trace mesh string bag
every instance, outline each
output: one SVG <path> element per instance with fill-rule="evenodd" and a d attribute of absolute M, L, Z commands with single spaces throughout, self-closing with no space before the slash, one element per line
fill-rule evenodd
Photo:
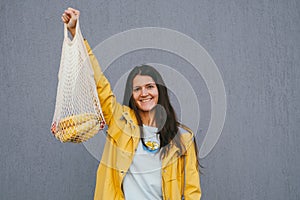
<path fill-rule="evenodd" d="M 80 29 L 78 19 L 76 27 L 76 33 L 72 41 L 68 36 L 67 25 L 64 23 L 64 40 L 63 42 L 60 66 L 58 74 L 58 81 L 56 101 L 54 114 L 51 129 L 56 138 L 62 142 L 68 142 L 79 143 L 87 140 L 92 137 L 104 128 L 105 123 L 100 103 L 98 97 L 94 78 L 94 74 L 90 60 L 83 39 Z"/>

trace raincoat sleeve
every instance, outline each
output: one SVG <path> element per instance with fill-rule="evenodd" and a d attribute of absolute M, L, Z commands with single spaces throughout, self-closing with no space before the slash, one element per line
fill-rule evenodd
<path fill-rule="evenodd" d="M 94 73 L 94 77 L 97 89 L 98 96 L 99 98 L 102 109 L 103 114 L 107 125 L 109 126 L 111 123 L 113 116 L 114 113 L 119 111 L 122 110 L 122 105 L 117 102 L 116 98 L 111 89 L 110 83 L 109 82 L 104 75 L 99 64 L 97 59 L 93 53 L 91 48 L 87 40 L 84 40 L 85 44 L 93 69 Z"/>

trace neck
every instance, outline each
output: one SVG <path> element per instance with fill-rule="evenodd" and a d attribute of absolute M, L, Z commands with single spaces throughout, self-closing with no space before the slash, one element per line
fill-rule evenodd
<path fill-rule="evenodd" d="M 139 110 L 139 114 L 141 118 L 143 124 L 147 126 L 157 127 L 156 126 L 155 115 L 155 111 L 153 110 L 151 111 L 146 111 L 148 112 L 140 111 Z"/>

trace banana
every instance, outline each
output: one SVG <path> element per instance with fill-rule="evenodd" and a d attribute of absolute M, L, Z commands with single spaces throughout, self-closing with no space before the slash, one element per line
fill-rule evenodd
<path fill-rule="evenodd" d="M 97 119 L 97 115 L 95 114 L 90 113 L 87 113 L 83 114 L 73 115 L 65 118 L 59 121 L 58 126 L 59 129 L 65 129 L 71 127 L 76 126 L 92 119 Z"/>
<path fill-rule="evenodd" d="M 100 129 L 100 123 L 98 127 L 98 125 L 96 125 L 87 132 L 76 136 L 69 140 L 69 142 L 78 143 L 84 142 L 85 141 L 92 137 L 96 134 L 97 134 Z"/>
<path fill-rule="evenodd" d="M 63 130 L 62 131 L 63 140 L 66 141 L 72 140 L 72 139 L 77 137 L 78 138 L 83 136 L 81 135 L 84 135 L 96 126 L 99 128 L 101 127 L 97 124 L 99 124 L 97 120 L 92 119 L 92 120 L 87 121 L 79 125 Z"/>
<path fill-rule="evenodd" d="M 104 124 L 99 120 L 97 115 L 93 114 L 79 114 L 81 115 L 76 115 L 65 118 L 58 123 L 58 129 L 56 133 L 55 134 L 56 138 L 62 142 L 68 142 L 79 143 L 85 141 L 95 135 L 99 130 L 103 128 Z"/>

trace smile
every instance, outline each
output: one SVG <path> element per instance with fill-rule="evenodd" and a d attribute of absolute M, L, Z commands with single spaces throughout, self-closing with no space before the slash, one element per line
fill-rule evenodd
<path fill-rule="evenodd" d="M 153 99 L 151 98 L 147 99 L 144 99 L 140 100 L 142 103 L 151 101 Z"/>

